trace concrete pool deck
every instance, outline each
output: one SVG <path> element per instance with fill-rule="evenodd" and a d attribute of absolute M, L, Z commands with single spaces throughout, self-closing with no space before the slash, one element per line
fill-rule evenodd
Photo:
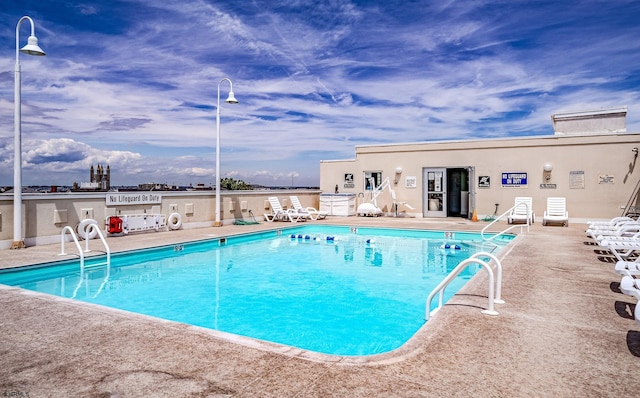
<path fill-rule="evenodd" d="M 541 397 L 569 397 L 636 396 L 640 390 L 640 325 L 632 318 L 636 300 L 617 291 L 620 278 L 614 271 L 609 255 L 598 251 L 584 234 L 585 225 L 574 223 L 569 228 L 535 225 L 500 255 L 504 269 L 502 297 L 507 303 L 495 305 L 499 316 L 482 315 L 480 311 L 487 307 L 487 274 L 481 271 L 406 344 L 394 352 L 368 357 L 332 357 L 126 312 L 0 285 L 0 394 L 11 396 L 145 397 L 176 396 L 213 397 L 414 397 L 418 396 Z M 187 241 L 290 225 L 282 223 L 263 223 L 251 226 L 229 226 L 143 234 L 108 239 L 113 252 Z M 487 223 L 455 219 L 333 218 L 316 223 L 444 230 L 480 230 Z M 60 244 L 0 252 L 0 269 L 58 259 Z M 99 250 L 99 241 L 91 241 L 92 248 Z"/>

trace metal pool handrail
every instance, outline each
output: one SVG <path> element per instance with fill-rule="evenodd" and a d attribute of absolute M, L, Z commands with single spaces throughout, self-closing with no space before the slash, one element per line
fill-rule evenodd
<path fill-rule="evenodd" d="M 486 241 L 490 241 L 502 235 L 515 228 L 521 227 L 521 233 L 523 232 L 523 228 L 526 226 L 528 232 L 529 232 L 530 222 L 527 216 L 526 224 L 518 225 L 512 225 L 500 232 L 490 237 L 485 237 L 484 234 L 488 228 L 489 228 L 494 224 L 499 221 L 505 216 L 518 206 L 522 205 L 526 206 L 527 214 L 529 214 L 529 207 L 527 203 L 523 202 L 519 202 L 510 208 L 487 225 L 481 230 L 481 235 L 482 239 Z"/>
<path fill-rule="evenodd" d="M 72 228 L 69 226 L 65 226 L 61 233 L 61 251 L 59 254 L 60 256 L 68 254 L 65 251 L 65 234 L 68 230 L 78 250 L 80 258 L 80 263 L 82 268 L 84 268 L 84 252 L 83 252 L 76 235 Z"/>
<path fill-rule="evenodd" d="M 80 245 L 76 234 L 74 230 L 69 226 L 65 226 L 61 233 L 61 251 L 59 255 L 68 255 L 65 251 L 65 235 L 68 230 L 78 250 L 80 259 L 80 263 L 81 269 L 84 269 L 85 263 L 85 257 L 84 253 L 90 252 L 89 245 L 89 239 L 86 239 L 85 250 L 83 251 Z M 93 222 L 88 224 L 86 228 L 86 236 L 89 236 L 92 230 L 92 229 L 96 231 L 103 244 L 105 248 L 106 254 L 106 264 L 110 266 L 110 258 L 111 254 L 110 249 L 102 232 L 97 223 Z"/>
<path fill-rule="evenodd" d="M 65 226 L 62 231 L 61 236 L 61 251 L 60 255 L 66 255 L 64 248 L 65 242 L 65 233 L 68 231 L 72 238 L 78 250 L 80 258 L 80 274 L 78 283 L 72 294 L 71 299 L 75 298 L 80 288 L 85 280 L 85 253 L 91 251 L 89 248 L 89 239 L 86 239 L 85 251 L 82 250 L 75 232 L 70 226 Z M 97 234 L 100 238 L 105 248 L 107 258 L 106 263 L 98 264 L 93 264 L 93 266 L 106 264 L 106 275 L 98 290 L 93 297 L 95 298 L 103 289 L 110 277 L 110 257 L 111 253 L 108 245 L 100 228 L 96 222 L 91 222 L 86 227 L 86 235 L 87 237 L 91 235 L 92 230 L 95 230 Z"/>
<path fill-rule="evenodd" d="M 110 249 L 98 224 L 94 222 L 92 222 L 87 225 L 86 234 L 87 237 L 90 236 L 92 229 L 96 231 L 104 246 L 106 251 L 107 259 L 107 265 L 110 265 L 110 256 L 111 254 Z M 85 252 L 90 252 L 89 245 L 89 239 L 86 239 Z"/>
<path fill-rule="evenodd" d="M 494 308 L 494 303 L 504 304 L 504 302 L 501 298 L 502 270 L 502 266 L 499 260 L 492 254 L 485 252 L 477 252 L 469 258 L 459 263 L 429 295 L 426 301 L 425 320 L 428 321 L 431 315 L 438 311 L 443 305 L 443 301 L 444 291 L 450 282 L 463 270 L 469 265 L 473 263 L 481 265 L 487 272 L 489 276 L 488 308 L 480 312 L 489 315 L 498 315 Z M 493 269 L 488 265 L 492 262 L 487 263 L 478 257 L 489 257 L 495 263 L 496 267 L 495 275 Z M 438 305 L 432 312 L 430 309 L 432 300 L 439 292 L 439 300 Z"/>

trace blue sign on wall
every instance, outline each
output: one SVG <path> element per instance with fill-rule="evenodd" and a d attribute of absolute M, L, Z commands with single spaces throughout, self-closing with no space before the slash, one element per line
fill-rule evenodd
<path fill-rule="evenodd" d="M 511 187 L 515 187 L 520 186 L 527 185 L 527 173 L 517 172 L 509 172 L 507 173 L 502 173 L 502 186 Z"/>

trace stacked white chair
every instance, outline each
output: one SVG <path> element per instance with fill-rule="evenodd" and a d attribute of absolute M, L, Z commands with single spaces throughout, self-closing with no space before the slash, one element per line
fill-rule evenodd
<path fill-rule="evenodd" d="M 635 297 L 638 302 L 634 312 L 634 317 L 636 322 L 640 323 L 640 279 L 635 278 L 640 276 L 640 229 L 640 223 L 627 217 L 617 217 L 609 221 L 589 223 L 589 227 L 587 230 L 587 235 L 593 238 L 600 247 L 609 251 L 615 256 L 617 260 L 614 269 L 617 274 L 622 275 L 620 283 L 620 291 L 625 294 Z"/>

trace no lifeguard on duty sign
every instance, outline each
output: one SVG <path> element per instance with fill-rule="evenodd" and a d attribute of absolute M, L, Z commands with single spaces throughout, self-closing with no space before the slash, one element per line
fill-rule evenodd
<path fill-rule="evenodd" d="M 501 182 L 503 187 L 518 187 L 527 185 L 527 173 L 519 172 L 507 172 L 501 174 L 502 178 L 501 177 Z"/>

